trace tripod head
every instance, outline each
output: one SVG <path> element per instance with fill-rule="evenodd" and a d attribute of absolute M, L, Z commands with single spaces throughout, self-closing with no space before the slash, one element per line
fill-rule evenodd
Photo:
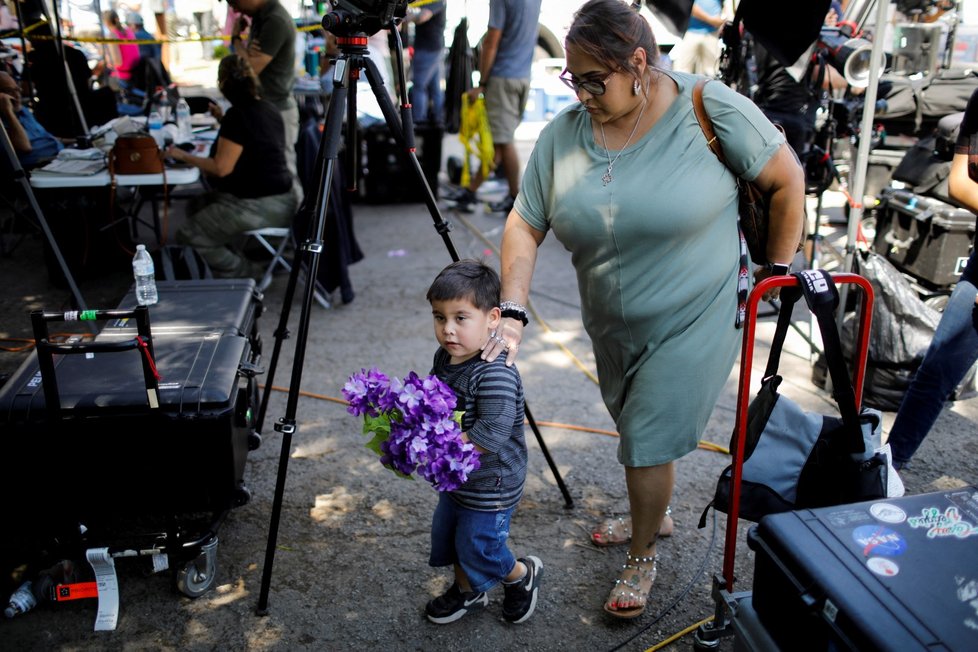
<path fill-rule="evenodd" d="M 333 9 L 324 15 L 322 22 L 323 28 L 337 36 L 371 35 L 381 30 L 391 27 L 396 19 L 402 18 L 406 15 L 408 0 L 336 0 L 332 3 Z"/>

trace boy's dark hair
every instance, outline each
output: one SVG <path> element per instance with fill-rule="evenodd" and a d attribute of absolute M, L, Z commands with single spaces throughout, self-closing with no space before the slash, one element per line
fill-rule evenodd
<path fill-rule="evenodd" d="M 479 309 L 486 312 L 500 305 L 500 280 L 498 274 L 491 268 L 482 262 L 470 259 L 453 262 L 439 273 L 428 290 L 426 297 L 429 302 L 468 299 Z"/>

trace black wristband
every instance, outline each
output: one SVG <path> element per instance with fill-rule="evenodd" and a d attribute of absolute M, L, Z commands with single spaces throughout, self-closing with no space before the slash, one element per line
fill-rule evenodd
<path fill-rule="evenodd" d="M 520 311 L 515 309 L 510 308 L 501 311 L 501 317 L 515 319 L 521 321 L 524 327 L 528 325 L 528 318 L 525 312 Z"/>

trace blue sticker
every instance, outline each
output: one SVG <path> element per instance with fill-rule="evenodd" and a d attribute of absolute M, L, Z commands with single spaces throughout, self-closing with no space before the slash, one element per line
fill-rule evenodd
<path fill-rule="evenodd" d="M 889 528 L 878 525 L 864 525 L 853 530 L 853 539 L 861 548 L 864 556 L 897 556 L 903 554 L 907 548 L 906 540 L 900 534 Z"/>

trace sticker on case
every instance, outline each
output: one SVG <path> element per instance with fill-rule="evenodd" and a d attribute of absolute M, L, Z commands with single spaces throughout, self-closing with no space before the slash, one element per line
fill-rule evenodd
<path fill-rule="evenodd" d="M 891 559 L 884 557 L 871 557 L 866 563 L 869 570 L 878 575 L 885 577 L 891 577 L 896 576 L 899 572 L 899 566 Z"/>
<path fill-rule="evenodd" d="M 923 528 L 927 529 L 927 538 L 950 537 L 963 539 L 973 535 L 978 535 L 978 527 L 962 519 L 960 512 L 956 506 L 946 508 L 942 513 L 937 507 L 922 508 L 920 516 L 909 517 L 906 522 L 913 528 L 918 529 Z"/>
<path fill-rule="evenodd" d="M 852 535 L 854 540 L 862 549 L 863 555 L 868 557 L 872 555 L 877 556 L 881 555 L 889 557 L 901 555 L 907 550 L 907 542 L 901 535 L 889 528 L 878 525 L 865 525 L 856 528 Z"/>
<path fill-rule="evenodd" d="M 903 522 L 907 519 L 907 515 L 905 511 L 899 507 L 890 503 L 876 503 L 870 506 L 870 514 L 878 520 L 887 523 L 894 524 L 898 524 Z"/>

